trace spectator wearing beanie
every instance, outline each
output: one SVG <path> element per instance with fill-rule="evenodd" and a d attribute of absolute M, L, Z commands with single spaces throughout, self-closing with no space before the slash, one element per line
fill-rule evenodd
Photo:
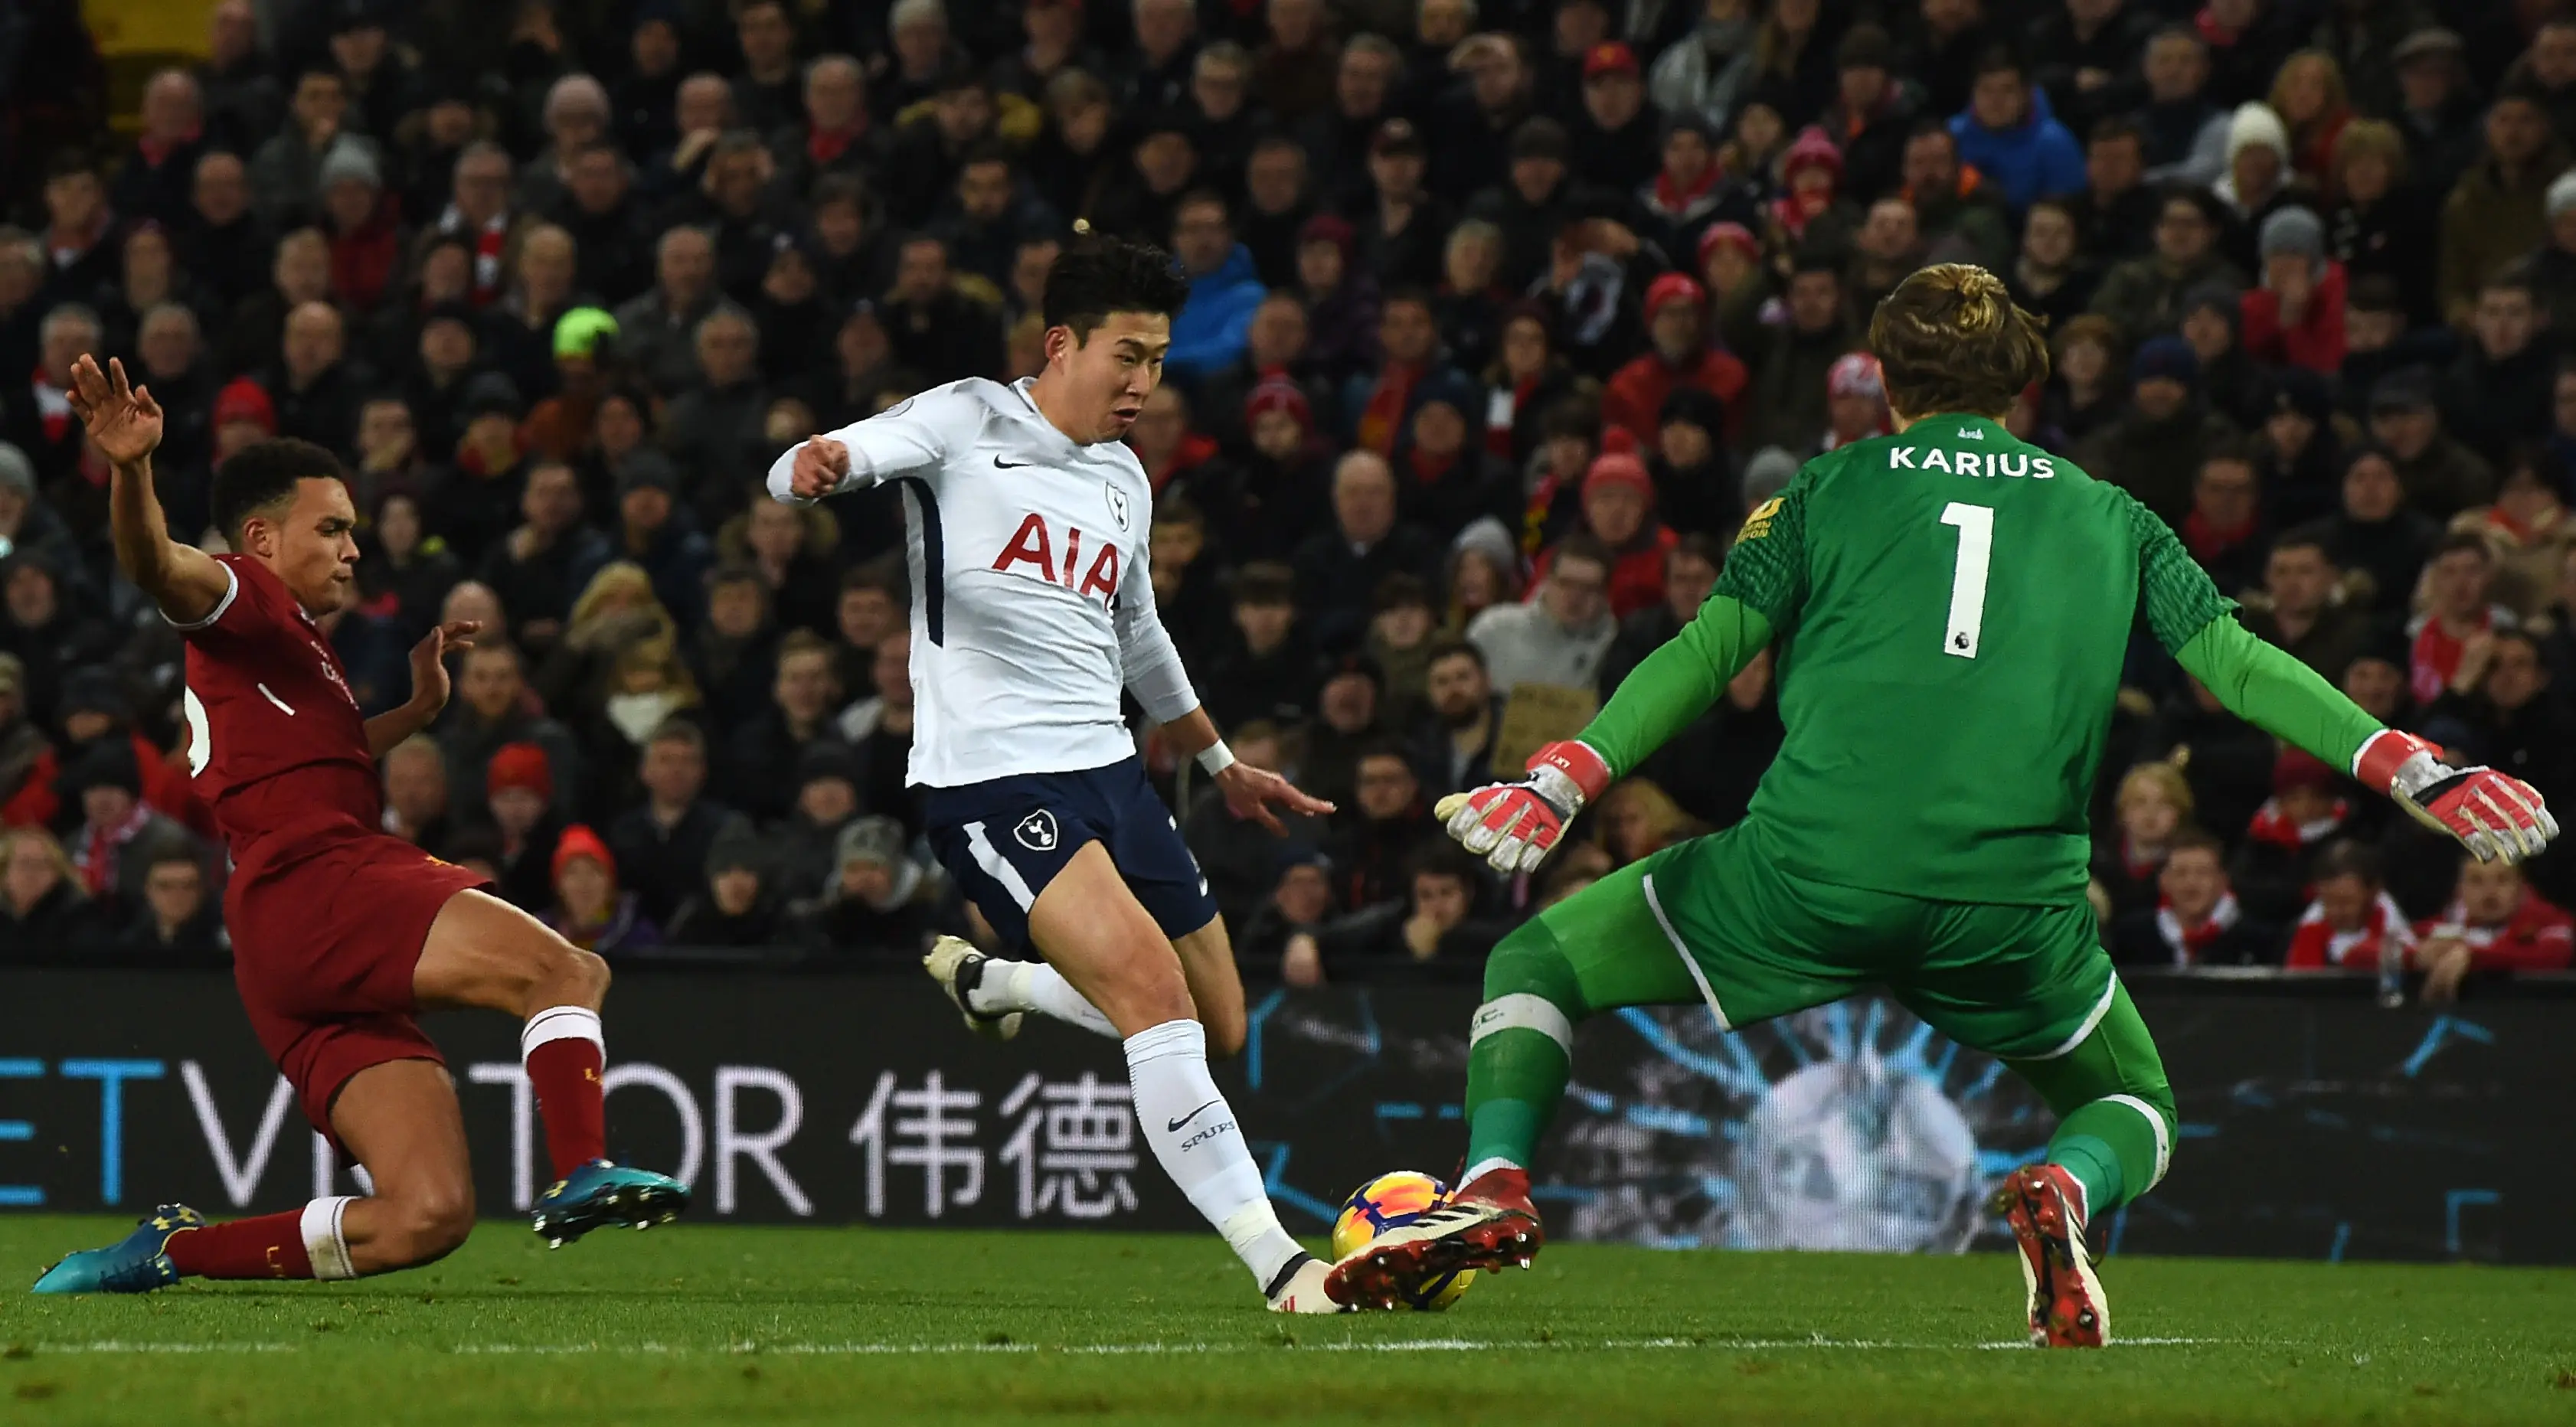
<path fill-rule="evenodd" d="M 2346 781 L 2335 769 L 2300 749 L 2284 749 L 2277 757 L 2271 776 L 2272 796 L 2255 812 L 2230 867 L 2231 879 L 2250 916 L 2283 924 L 2293 919 L 2306 898 L 2320 850 L 2350 830 L 2353 810 L 2345 797 Z"/>
<path fill-rule="evenodd" d="M 2098 432 L 2079 457 L 2085 471 L 2122 488 L 2178 529 L 2189 508 L 2191 483 L 2210 450 L 2234 430 L 2199 399 L 2199 363 L 2190 345 L 2181 337 L 2169 335 L 2151 339 L 2139 347 L 2131 365 L 2132 409 Z"/>
<path fill-rule="evenodd" d="M 904 852 L 903 827 L 889 816 L 858 817 L 842 828 L 834 843 L 834 867 L 816 905 L 798 919 L 798 931 L 811 945 L 852 962 L 908 967 L 919 959 L 936 927 L 934 912 L 940 883 Z"/>
<path fill-rule="evenodd" d="M 1656 490 L 1655 505 L 1660 519 L 1678 534 L 1721 538 L 1739 525 L 1745 508 L 1738 501 L 1736 476 L 1729 467 L 1726 442 L 1727 411 L 1716 397 L 1695 387 L 1679 387 L 1666 397 L 1659 411 L 1656 438 L 1649 448 L 1648 471 Z"/>
<path fill-rule="evenodd" d="M 1682 273 L 1667 273 L 1650 284 L 1643 301 L 1651 350 L 1622 366 L 1609 381 L 1602 397 L 1604 423 L 1625 428 L 1643 444 L 1654 441 L 1664 400 L 1677 388 L 1689 387 L 1704 391 L 1732 409 L 1749 383 L 1749 372 L 1740 359 L 1711 345 L 1706 317 L 1706 292 L 1697 281 Z M 1728 432 L 1732 436 L 1737 423 L 1730 417 Z"/>
<path fill-rule="evenodd" d="M 1769 230 L 1767 246 L 1776 251 L 1792 251 L 1804 246 L 1836 252 L 1847 246 L 1853 222 L 1849 207 L 1839 201 L 1843 158 L 1831 138 L 1820 128 L 1810 126 L 1800 131 L 1781 159 L 1781 195 L 1766 206 L 1764 218 Z"/>
<path fill-rule="evenodd" d="M 1583 55 L 1580 99 L 1570 136 L 1571 167 L 1590 185 L 1631 192 L 1646 184 L 1658 169 L 1664 116 L 1647 99 L 1638 54 L 1627 43 L 1611 38 L 1592 45 Z"/>
<path fill-rule="evenodd" d="M 2262 222 L 2279 207 L 2309 201 L 2292 168 L 2288 133 L 2279 116 L 2266 103 L 2246 102 L 2231 115 L 2228 137 L 2228 171 L 2209 190 L 2230 217 L 2221 247 L 2240 270 L 2257 266 L 2257 239 Z"/>
<path fill-rule="evenodd" d="M 148 867 L 160 852 L 174 848 L 201 855 L 203 851 L 185 828 L 144 801 L 141 765 L 128 740 L 100 739 L 65 769 L 57 782 L 57 794 L 68 808 L 78 809 L 79 819 L 65 842 L 84 888 L 95 902 L 129 912 L 139 904 Z"/>
<path fill-rule="evenodd" d="M 1193 481 L 1191 494 L 1205 512 L 1211 529 L 1229 561 L 1286 560 L 1320 524 L 1331 482 L 1331 449 L 1317 432 L 1311 402 L 1301 385 L 1283 373 L 1266 377 L 1253 388 L 1243 407 L 1248 449 L 1237 459 L 1207 469 L 1207 478 Z"/>
<path fill-rule="evenodd" d="M 782 919 L 778 899 L 770 885 L 767 848 L 745 823 L 737 823 L 718 836 L 708 854 L 701 885 L 681 903 L 669 926 L 668 941 L 678 945 L 716 947 L 763 947 L 773 943 Z"/>
<path fill-rule="evenodd" d="M 2546 113 L 2530 91 L 2506 89 L 2488 106 L 2482 155 L 2456 180 L 2443 204 L 2439 240 L 2438 296 L 2444 320 L 2454 327 L 2467 327 L 2473 317 L 2476 295 L 2485 281 L 2538 247 L 2547 235 L 2546 194 L 2553 181 L 2569 167 L 2567 147 L 2549 128 Z"/>
<path fill-rule="evenodd" d="M 463 426 L 450 463 L 433 478 L 427 499 L 432 525 L 467 568 L 477 568 L 517 524 L 524 497 L 526 463 L 517 434 L 525 406 L 515 385 L 498 373 L 486 372 L 472 378 L 465 386 L 457 415 Z"/>
<path fill-rule="evenodd" d="M 401 226 L 398 206 L 387 193 L 381 169 L 372 149 L 353 135 L 344 134 L 333 141 L 318 167 L 319 206 L 330 247 L 331 289 L 335 296 L 355 313 L 370 313 L 385 295 L 401 262 Z"/>
<path fill-rule="evenodd" d="M 660 943 L 660 931 L 641 909 L 637 894 L 619 889 L 616 862 L 605 842 L 588 825 L 576 824 L 564 828 L 551 857 L 552 905 L 543 920 L 573 946 L 607 957 Z"/>
<path fill-rule="evenodd" d="M 1393 463 L 1399 478 L 1399 506 L 1403 519 L 1439 537 L 1448 537 L 1479 517 L 1502 517 L 1516 506 L 1520 485 L 1517 475 L 1487 451 L 1476 426 L 1485 405 L 1483 390 L 1452 372 L 1442 372 L 1425 381 L 1415 390 L 1413 405 Z"/>
<path fill-rule="evenodd" d="M 1827 372 L 1828 421 L 1821 448 L 1829 451 L 1854 442 L 1890 434 L 1893 420 L 1885 396 L 1883 376 L 1877 359 L 1867 352 L 1853 352 L 1839 358 Z"/>
<path fill-rule="evenodd" d="M 2483 459 L 2445 430 L 2438 401 L 2439 387 L 2431 372 L 2421 367 L 2410 367 L 2382 377 L 2369 394 L 2369 428 L 2372 436 L 2386 451 L 2404 488 L 2406 505 L 2435 521 L 2446 521 L 2461 510 L 2491 500 L 2496 485 L 2493 470 Z"/>
<path fill-rule="evenodd" d="M 1592 469 L 1584 472 L 1584 519 L 1578 531 L 1610 552 L 1610 618 L 1626 618 L 1664 598 L 1664 558 L 1681 539 L 1654 517 L 1654 480 L 1646 476 L 1646 464 L 1622 450 L 1592 460 Z M 1540 551 L 1531 577 L 1543 583 L 1563 541 Z"/>
<path fill-rule="evenodd" d="M 2344 327 L 2345 272 L 2342 264 L 2326 257 L 2323 223 L 2309 209 L 2293 206 L 2277 210 L 2264 220 L 2259 232 L 2260 286 L 2240 296 L 2244 350 L 2266 364 L 2296 366 L 2325 376 L 2339 371 L 2345 354 Z"/>
<path fill-rule="evenodd" d="M 540 916 L 555 901 L 552 884 L 554 852 L 567 825 L 549 808 L 558 792 L 545 747 L 533 742 L 503 744 L 482 769 L 488 824 L 500 834 L 500 852 L 495 861 L 497 891 L 505 901 Z"/>

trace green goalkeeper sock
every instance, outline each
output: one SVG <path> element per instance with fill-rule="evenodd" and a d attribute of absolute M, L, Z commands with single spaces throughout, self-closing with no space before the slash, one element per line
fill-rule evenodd
<path fill-rule="evenodd" d="M 2065 1168 L 2085 1189 L 2087 1218 L 2097 1218 L 2146 1193 L 2161 1178 L 2170 1153 L 2169 1111 L 2130 1095 L 2115 1095 L 2090 1102 L 2067 1114 L 2047 1147 L 2047 1161 Z"/>
<path fill-rule="evenodd" d="M 1572 1023 L 1588 1012 L 1575 973 L 1553 933 L 1534 920 L 1511 933 L 1488 958 L 1483 1003 L 1473 1017 L 1466 1101 L 1469 1135 L 1464 1181 L 1470 1182 L 1494 1167 L 1528 1167 L 1569 1081 Z"/>

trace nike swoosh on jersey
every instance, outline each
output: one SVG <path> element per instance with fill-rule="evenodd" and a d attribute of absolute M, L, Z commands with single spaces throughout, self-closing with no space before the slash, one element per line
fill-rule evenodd
<path fill-rule="evenodd" d="M 1009 462 L 997 454 L 993 459 L 996 467 L 1002 469 L 1009 469 L 1033 467 L 1039 463 L 1032 462 Z"/>
<path fill-rule="evenodd" d="M 1167 1121 L 1167 1133 L 1176 1132 L 1206 1110 L 1220 1103 L 1220 1100 L 1211 1100 L 1183 1116 Z"/>

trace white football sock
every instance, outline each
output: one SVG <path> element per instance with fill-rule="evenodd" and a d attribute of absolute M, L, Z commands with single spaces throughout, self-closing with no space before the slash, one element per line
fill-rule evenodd
<path fill-rule="evenodd" d="M 1154 1026 L 1124 1040 L 1135 1107 L 1142 1129 L 1163 1168 L 1190 1201 L 1229 1243 L 1265 1291 L 1303 1250 L 1284 1230 L 1267 1198 L 1262 1175 L 1207 1067 L 1204 1027 L 1194 1019 L 1178 1019 Z"/>
<path fill-rule="evenodd" d="M 1506 1169 L 1520 1169 L 1525 1167 L 1506 1157 L 1494 1156 L 1477 1162 L 1465 1169 L 1460 1182 L 1462 1187 L 1466 1184 L 1471 1184 L 1490 1171 Z"/>
<path fill-rule="evenodd" d="M 1023 962 L 988 957 L 981 978 L 968 998 L 974 1009 L 989 1016 L 1014 1012 L 1043 1014 L 1111 1039 L 1121 1038 L 1113 1023 L 1082 996 L 1056 969 L 1043 962 Z"/>

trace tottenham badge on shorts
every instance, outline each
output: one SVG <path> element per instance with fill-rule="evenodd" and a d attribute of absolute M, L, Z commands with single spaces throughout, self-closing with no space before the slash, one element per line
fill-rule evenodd
<path fill-rule="evenodd" d="M 1130 529 L 1130 518 L 1128 497 L 1113 483 L 1104 483 L 1104 492 L 1109 510 L 1121 532 L 1126 534 Z"/>
<path fill-rule="evenodd" d="M 1051 851 L 1058 845 L 1059 835 L 1057 823 L 1050 810 L 1040 809 L 1021 819 L 1014 827 L 1014 838 L 1024 846 L 1034 851 L 1043 852 Z"/>

